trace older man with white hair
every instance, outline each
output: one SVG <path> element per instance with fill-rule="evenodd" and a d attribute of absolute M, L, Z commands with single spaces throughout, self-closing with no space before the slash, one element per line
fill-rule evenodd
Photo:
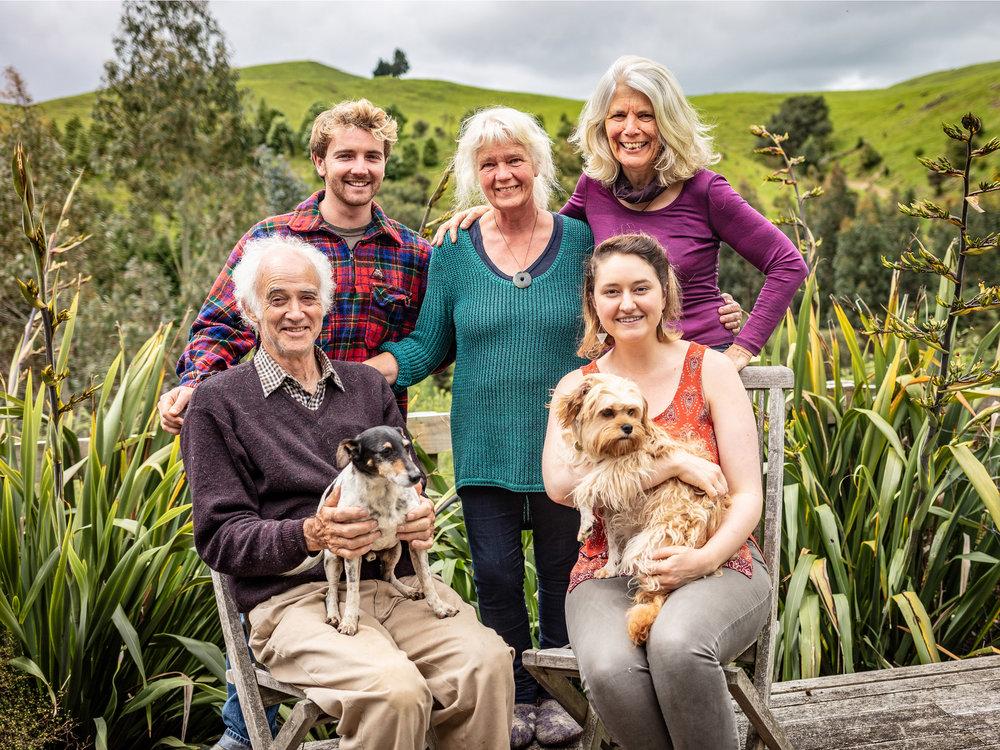
<path fill-rule="evenodd" d="M 336 499 L 316 513 L 317 499 L 339 471 L 333 460 L 338 443 L 376 425 L 405 426 L 386 379 L 362 364 L 330 360 L 315 344 L 334 295 L 329 260 L 308 243 L 293 237 L 276 236 L 250 241 L 232 275 L 238 309 L 255 331 L 260 346 L 254 358 L 206 380 L 193 394 L 181 435 L 185 464 L 192 490 L 195 546 L 210 567 L 233 577 L 236 604 L 249 618 L 251 649 L 279 680 L 298 685 L 326 712 L 339 718 L 340 748 L 422 748 L 428 727 L 435 733 L 440 748 L 498 748 L 507 742 L 513 698 L 510 651 L 496 634 L 479 623 L 474 610 L 443 583 L 437 582 L 439 596 L 460 611 L 455 617 L 439 621 L 425 603 L 408 600 L 379 578 L 376 561 L 362 563 L 361 617 L 357 634 L 348 637 L 326 623 L 324 600 L 327 585 L 321 565 L 301 575 L 283 576 L 312 552 L 327 548 L 348 559 L 365 555 L 378 535 L 377 525 L 363 510 L 336 508 Z M 398 536 L 414 546 L 430 547 L 433 530 L 433 508 L 429 501 L 409 515 Z M 395 571 L 404 581 L 413 572 L 405 555 Z"/>

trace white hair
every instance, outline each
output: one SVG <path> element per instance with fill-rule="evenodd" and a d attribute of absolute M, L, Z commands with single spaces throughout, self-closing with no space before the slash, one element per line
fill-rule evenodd
<path fill-rule="evenodd" d="M 668 185 L 688 179 L 700 169 L 719 162 L 721 156 L 714 151 L 713 141 L 709 133 L 711 127 L 701 121 L 698 114 L 688 101 L 674 76 L 665 66 L 643 57 L 626 55 L 617 59 L 604 74 L 582 110 L 577 128 L 569 140 L 580 149 L 585 161 L 584 173 L 608 186 L 616 179 L 620 166 L 614 157 L 605 131 L 605 121 L 617 88 L 623 86 L 645 95 L 652 104 L 660 140 L 661 151 L 654 165 L 655 172 L 661 184 Z"/>
<path fill-rule="evenodd" d="M 332 266 L 328 258 L 312 245 L 294 236 L 280 235 L 270 235 L 250 240 L 245 244 L 243 254 L 231 273 L 234 289 L 235 302 L 245 322 L 252 328 L 258 328 L 249 314 L 260 320 L 263 316 L 263 302 L 259 297 L 257 281 L 263 261 L 282 253 L 292 253 L 309 262 L 319 279 L 319 294 L 324 316 L 332 307 L 334 287 Z"/>
<path fill-rule="evenodd" d="M 533 197 L 535 205 L 542 210 L 547 209 L 551 192 L 555 184 L 555 171 L 551 148 L 551 139 L 533 116 L 508 107 L 493 107 L 478 112 L 466 120 L 462 127 L 456 151 L 452 162 L 456 180 L 455 202 L 458 207 L 466 207 L 482 203 L 486 200 L 479 181 L 477 155 L 485 147 L 511 143 L 519 145 L 526 149 L 533 167 L 537 172 L 533 185 Z"/>

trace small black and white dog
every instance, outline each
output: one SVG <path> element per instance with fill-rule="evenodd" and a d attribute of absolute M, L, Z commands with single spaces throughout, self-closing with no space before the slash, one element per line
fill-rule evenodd
<path fill-rule="evenodd" d="M 336 486 L 340 488 L 339 508 L 365 508 L 378 524 L 379 535 L 366 559 L 381 558 L 384 579 L 409 599 L 425 598 L 438 619 L 453 616 L 459 611 L 444 603 L 434 588 L 427 552 L 409 547 L 410 555 L 420 588 L 414 588 L 399 581 L 394 572 L 402 552 L 402 546 L 396 535 L 398 527 L 405 523 L 405 515 L 421 503 L 414 486 L 423 478 L 407 451 L 410 443 L 401 429 L 385 426 L 366 429 L 355 438 L 342 441 L 338 447 L 336 461 L 342 471 L 323 493 L 317 513 Z M 328 550 L 324 550 L 284 575 L 294 575 L 312 568 L 322 559 L 329 584 L 326 600 L 327 621 L 343 634 L 352 635 L 357 632 L 360 600 L 360 557 L 345 560 Z M 338 591 L 342 568 L 346 569 L 347 591 L 343 614 L 339 612 Z"/>

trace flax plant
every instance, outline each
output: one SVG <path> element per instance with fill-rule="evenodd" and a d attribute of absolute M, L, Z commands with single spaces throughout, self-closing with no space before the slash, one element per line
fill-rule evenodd
<path fill-rule="evenodd" d="M 222 700 L 224 673 L 217 615 L 207 573 L 193 549 L 189 501 L 177 444 L 156 430 L 155 404 L 162 383 L 169 328 L 161 328 L 128 362 L 123 351 L 112 363 L 99 389 L 63 404 L 59 387 L 68 366 L 75 305 L 59 311 L 55 285 L 46 280 L 53 263 L 54 235 L 47 237 L 33 211 L 30 171 L 19 149 L 13 177 L 24 206 L 23 220 L 39 271 L 35 285 L 19 280 L 26 299 L 41 317 L 46 361 L 39 385 L 29 368 L 21 379 L 14 364 L 0 417 L 0 622 L 9 633 L 18 654 L 9 664 L 32 676 L 48 695 L 54 712 L 71 719 L 77 744 L 99 748 L 149 747 L 169 732 L 206 735 L 217 721 L 210 712 L 194 707 Z M 68 424 L 73 411 L 84 436 L 81 440 Z"/>
<path fill-rule="evenodd" d="M 789 364 L 797 374 L 786 438 L 787 461 L 782 556 L 783 579 L 777 673 L 783 680 L 999 652 L 997 587 L 1000 582 L 1000 501 L 995 480 L 1000 464 L 995 428 L 1000 390 L 996 387 L 999 323 L 976 343 L 961 342 L 968 363 L 960 369 L 949 365 L 945 353 L 958 351 L 956 320 L 963 312 L 995 306 L 996 288 L 983 285 L 979 295 L 962 300 L 962 255 L 995 249 L 996 237 L 969 238 L 963 217 L 946 216 L 961 234 L 941 260 L 921 244 L 894 264 L 893 286 L 882 311 L 872 312 L 871 301 L 855 301 L 864 331 L 853 328 L 843 301 L 831 301 L 836 322 L 827 332 L 819 330 L 821 299 L 813 272 L 796 313 L 791 313 L 764 356 L 765 362 Z M 897 277 L 903 267 L 939 277 L 936 299 L 911 301 L 898 295 Z M 970 160 L 1000 148 L 1000 142 L 972 149 L 973 119 L 963 130 L 952 127 L 948 134 L 968 137 Z M 903 210 L 932 220 L 945 210 L 931 204 L 917 203 Z M 979 187 L 978 196 L 1000 187 L 990 182 Z M 963 207 L 969 197 L 967 160 Z M 842 356 L 848 364 L 849 377 L 842 370 Z"/>

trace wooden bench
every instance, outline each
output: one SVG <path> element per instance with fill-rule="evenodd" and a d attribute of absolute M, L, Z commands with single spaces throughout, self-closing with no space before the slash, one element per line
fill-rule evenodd
<path fill-rule="evenodd" d="M 746 748 L 759 748 L 762 743 L 773 750 L 791 750 L 792 746 L 769 708 L 776 632 L 784 453 L 785 410 L 785 392 L 793 386 L 793 372 L 785 366 L 745 367 L 740 376 L 755 406 L 757 425 L 764 463 L 764 510 L 757 536 L 764 555 L 773 593 L 769 617 L 756 643 L 733 663 L 724 667 L 729 690 L 749 721 Z M 575 656 L 570 648 L 525 651 L 522 657 L 523 664 L 538 681 L 584 728 L 581 750 L 606 750 L 617 747 L 579 687 L 579 672 Z M 741 665 L 746 665 L 753 673 L 752 683 Z"/>

